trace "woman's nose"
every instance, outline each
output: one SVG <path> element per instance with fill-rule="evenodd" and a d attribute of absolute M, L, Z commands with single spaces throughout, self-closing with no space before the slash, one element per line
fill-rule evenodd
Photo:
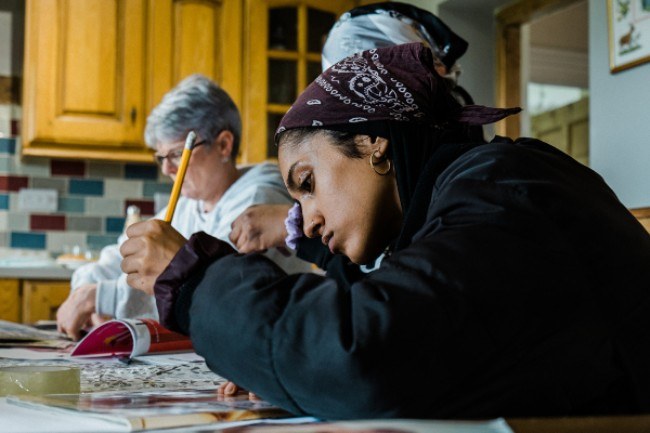
<path fill-rule="evenodd" d="M 168 158 L 165 158 L 161 166 L 161 170 L 163 174 L 170 177 L 177 172 L 177 167 L 169 162 Z"/>
<path fill-rule="evenodd" d="M 310 238 L 317 237 L 321 235 L 322 220 L 319 218 L 311 218 L 309 219 L 305 219 L 303 223 L 303 230 L 306 236 Z"/>

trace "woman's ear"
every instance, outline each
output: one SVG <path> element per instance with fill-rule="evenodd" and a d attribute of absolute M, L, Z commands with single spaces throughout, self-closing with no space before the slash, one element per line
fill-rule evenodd
<path fill-rule="evenodd" d="M 376 137 L 374 141 L 372 141 L 371 148 L 373 150 L 373 154 L 379 159 L 383 159 L 387 155 L 389 144 L 388 139 L 381 137 Z"/>
<path fill-rule="evenodd" d="M 218 135 L 215 139 L 213 146 L 217 151 L 222 158 L 230 158 L 233 150 L 234 137 L 231 131 L 223 130 Z"/>

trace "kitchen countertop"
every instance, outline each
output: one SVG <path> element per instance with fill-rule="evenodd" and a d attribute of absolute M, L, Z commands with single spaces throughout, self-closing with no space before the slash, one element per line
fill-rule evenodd
<path fill-rule="evenodd" d="M 0 278 L 11 279 L 32 279 L 55 280 L 70 280 L 73 270 L 68 269 L 61 266 L 45 266 L 43 267 L 0 267 Z"/>
<path fill-rule="evenodd" d="M 75 258 L 71 258 L 60 256 L 58 260 L 65 260 L 62 262 L 57 261 L 50 252 L 41 250 L 18 249 L 5 247 L 0 247 L 0 279 L 24 279 L 57 280 L 70 280 L 73 272 L 72 268 L 78 267 L 87 262 L 83 260 L 80 262 Z"/>

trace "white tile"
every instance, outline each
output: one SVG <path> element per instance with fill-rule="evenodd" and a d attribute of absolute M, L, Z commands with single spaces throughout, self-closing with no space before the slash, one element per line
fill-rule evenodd
<path fill-rule="evenodd" d="M 155 193 L 154 194 L 154 209 L 155 213 L 157 213 L 161 211 L 164 207 L 168 205 L 170 194 L 166 193 L 163 193 L 157 192 Z"/>
<path fill-rule="evenodd" d="M 17 210 L 18 208 L 18 192 L 10 192 L 9 195 L 9 210 L 13 212 Z"/>
<path fill-rule="evenodd" d="M 128 198 L 137 199 L 141 199 L 143 194 L 143 188 L 144 182 L 140 180 L 128 180 L 108 178 L 104 180 L 104 196 L 109 199 L 124 199 Z"/>
<path fill-rule="evenodd" d="M 12 107 L 12 118 L 15 119 L 22 119 L 22 106 L 17 104 L 12 104 L 11 109 Z"/>
<path fill-rule="evenodd" d="M 65 231 L 67 232 L 48 232 L 46 235 L 46 250 L 56 253 L 70 252 L 74 246 L 79 246 L 82 251 L 86 249 L 86 232 Z"/>
<path fill-rule="evenodd" d="M 86 200 L 85 215 L 90 216 L 121 216 L 125 213 L 123 200 L 109 199 L 94 197 L 88 197 Z"/>
<path fill-rule="evenodd" d="M 30 231 L 30 226 L 29 228 L 30 220 L 29 214 L 25 213 L 13 212 L 13 211 L 8 214 L 8 230 L 13 231 L 17 231 L 26 232 Z"/>
<path fill-rule="evenodd" d="M 21 161 L 19 157 L 16 160 L 16 173 L 33 177 L 50 177 L 51 173 L 50 168 L 50 164 L 49 160 L 38 159 L 30 160 L 29 162 Z M 16 151 L 17 155 L 19 153 L 19 149 L 17 147 Z M 18 147 L 19 141 L 17 138 L 16 143 Z"/>
<path fill-rule="evenodd" d="M 8 231 L 8 212 L 6 211 L 0 211 L 0 232 Z"/>
<path fill-rule="evenodd" d="M 0 14 L 0 76 L 4 76 L 8 77 L 11 76 L 11 60 L 12 54 L 11 50 L 12 36 L 12 13 L 3 11 Z"/>
<path fill-rule="evenodd" d="M 7 104 L 0 104 L 0 137 L 11 137 L 11 105 Z"/>

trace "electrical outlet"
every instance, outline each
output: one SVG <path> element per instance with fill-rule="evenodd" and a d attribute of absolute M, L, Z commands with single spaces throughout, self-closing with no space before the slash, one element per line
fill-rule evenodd
<path fill-rule="evenodd" d="M 22 188 L 18 194 L 18 209 L 24 211 L 56 212 L 58 205 L 58 191 L 53 189 L 34 189 Z"/>

